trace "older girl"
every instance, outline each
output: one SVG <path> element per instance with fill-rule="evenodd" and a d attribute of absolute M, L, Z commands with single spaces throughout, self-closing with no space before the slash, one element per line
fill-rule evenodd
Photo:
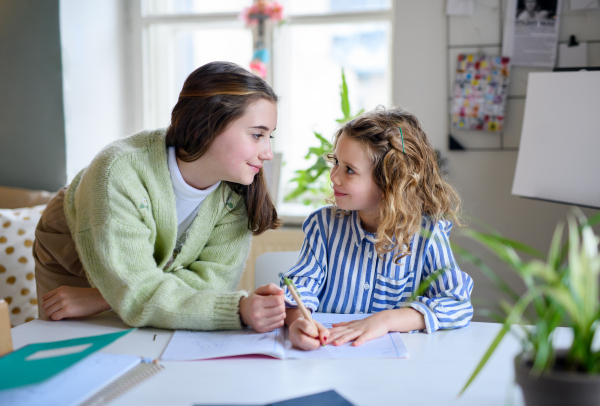
<path fill-rule="evenodd" d="M 91 315 L 112 308 L 129 325 L 181 329 L 237 329 L 246 324 L 258 331 L 269 331 L 282 325 L 285 314 L 282 290 L 274 285 L 261 287 L 252 294 L 235 290 L 249 251 L 251 236 L 278 227 L 280 223 L 267 189 L 262 168 L 264 162 L 272 158 L 270 139 L 277 122 L 277 96 L 265 81 L 232 63 L 214 62 L 200 67 L 187 78 L 173 112 L 170 126 L 165 130 L 144 131 L 110 144 L 50 203 L 38 225 L 34 250 L 39 301 L 42 311 L 54 320 Z"/>

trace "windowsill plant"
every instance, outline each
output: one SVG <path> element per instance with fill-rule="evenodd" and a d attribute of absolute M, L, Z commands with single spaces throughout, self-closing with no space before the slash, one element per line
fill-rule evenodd
<path fill-rule="evenodd" d="M 302 169 L 295 171 L 296 176 L 289 181 L 297 183 L 297 187 L 284 197 L 285 202 L 294 201 L 301 201 L 304 205 L 316 207 L 322 206 L 325 201 L 325 198 L 332 194 L 329 178 L 330 167 L 325 158 L 326 154 L 330 153 L 333 147 L 330 141 L 329 141 L 319 133 L 315 131 L 314 134 L 320 144 L 318 147 L 311 147 L 304 158 L 311 161 L 316 156 L 316 162 L 306 169 Z M 342 69 L 341 76 L 342 82 L 340 86 L 341 107 L 343 118 L 334 120 L 339 124 L 343 124 L 362 114 L 364 110 L 360 110 L 356 115 L 351 115 L 350 110 L 349 96 L 347 84 L 345 78 L 344 70 Z"/>

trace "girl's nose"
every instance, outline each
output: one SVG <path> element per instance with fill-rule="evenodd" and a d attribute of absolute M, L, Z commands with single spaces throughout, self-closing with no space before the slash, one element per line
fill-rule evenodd
<path fill-rule="evenodd" d="M 337 185 L 341 184 L 340 183 L 339 178 L 337 175 L 338 169 L 340 168 L 336 167 L 333 167 L 330 173 L 330 178 L 333 183 Z"/>
<path fill-rule="evenodd" d="M 273 159 L 273 154 L 271 150 L 271 144 L 269 141 L 266 145 L 266 146 L 261 152 L 258 157 L 262 160 L 264 160 L 269 161 Z"/>

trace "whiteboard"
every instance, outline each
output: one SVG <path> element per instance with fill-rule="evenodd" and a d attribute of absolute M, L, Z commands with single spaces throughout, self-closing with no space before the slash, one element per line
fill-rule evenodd
<path fill-rule="evenodd" d="M 582 71 L 578 72 L 563 72 L 529 73 L 524 118 L 512 194 L 522 196 L 590 207 L 600 208 L 600 71 Z"/>

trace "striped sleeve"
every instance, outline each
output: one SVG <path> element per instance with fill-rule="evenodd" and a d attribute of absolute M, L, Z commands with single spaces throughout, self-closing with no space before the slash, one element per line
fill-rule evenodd
<path fill-rule="evenodd" d="M 303 225 L 303 229 L 305 236 L 302 248 L 297 261 L 295 265 L 281 277 L 280 285 L 285 289 L 285 301 L 286 307 L 291 308 L 297 307 L 296 303 L 283 282 L 284 277 L 290 278 L 296 286 L 306 307 L 314 312 L 319 308 L 319 296 L 323 287 L 327 271 L 327 263 L 325 225 L 327 218 L 327 210 L 319 210 L 310 215 L 305 221 Z"/>
<path fill-rule="evenodd" d="M 431 333 L 439 329 L 451 329 L 463 327 L 468 325 L 473 315 L 473 309 L 470 301 L 470 297 L 473 287 L 473 282 L 470 276 L 460 270 L 451 250 L 449 239 L 452 222 L 445 220 L 440 220 L 434 229 L 429 242 L 429 246 L 425 255 L 425 260 L 421 281 L 433 273 L 438 272 L 423 296 L 417 296 L 414 302 L 405 304 L 422 313 L 425 320 L 427 333 Z"/>

